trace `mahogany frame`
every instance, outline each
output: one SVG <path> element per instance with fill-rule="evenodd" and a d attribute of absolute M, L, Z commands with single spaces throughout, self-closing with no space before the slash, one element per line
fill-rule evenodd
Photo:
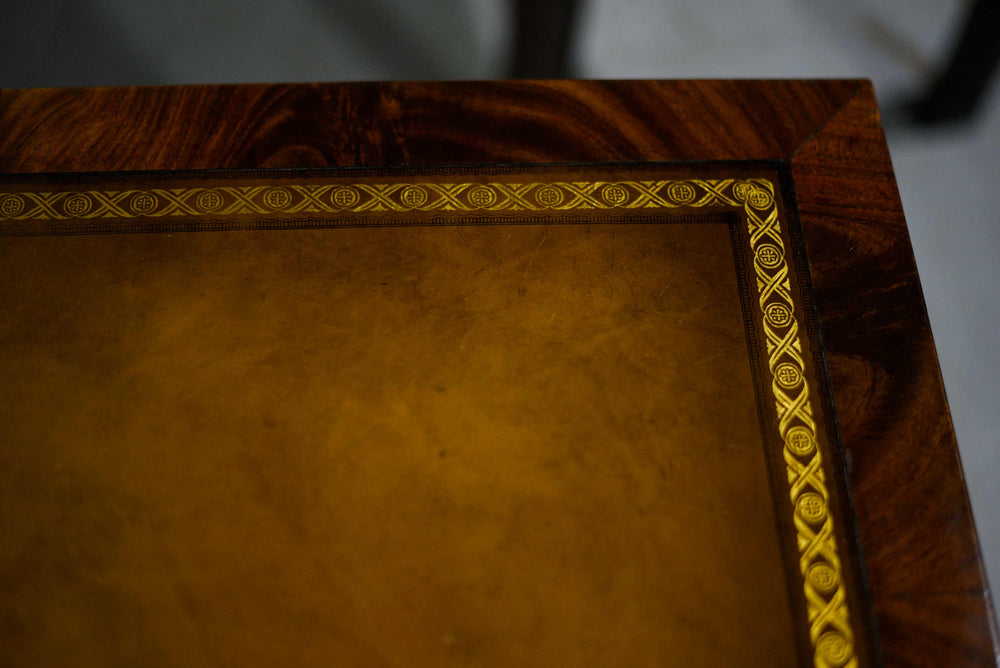
<path fill-rule="evenodd" d="M 954 435 L 915 263 L 871 84 L 866 81 L 586 81 L 317 84 L 13 90 L 0 91 L 0 174 L 169 170 L 554 163 L 769 161 L 784 173 L 790 218 L 797 221 L 807 252 L 821 338 L 866 575 L 880 663 L 886 666 L 997 666 L 996 627 Z"/>

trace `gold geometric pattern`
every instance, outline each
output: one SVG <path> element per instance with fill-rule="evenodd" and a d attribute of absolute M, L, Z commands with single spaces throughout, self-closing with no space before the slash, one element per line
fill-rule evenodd
<path fill-rule="evenodd" d="M 788 276 L 789 271 L 777 208 L 773 204 L 773 184 L 764 180 L 754 180 L 751 185 L 732 190 L 734 200 L 744 202 L 754 266 L 768 354 L 768 365 L 772 375 L 772 392 L 776 403 L 779 432 L 785 444 L 784 455 L 797 539 L 816 668 L 857 666 L 840 561 L 837 551 L 833 519 L 828 509 L 830 499 L 823 469 L 820 449 L 816 447 L 816 432 L 797 319 L 784 316 L 795 309 Z"/>
<path fill-rule="evenodd" d="M 788 492 L 797 540 L 815 668 L 856 668 L 857 662 L 833 517 L 828 510 L 830 497 L 824 474 L 803 354 L 803 347 L 789 280 L 789 269 L 772 182 L 756 179 L 691 180 L 447 183 L 423 182 L 396 183 L 302 184 L 168 188 L 121 190 L 0 193 L 0 220 L 67 220 L 156 218 L 186 216 L 251 214 L 260 217 L 318 213 L 349 218 L 359 214 L 421 212 L 489 212 L 658 209 L 684 207 L 720 207 L 741 209 L 746 216 L 769 369 L 789 487 Z"/>

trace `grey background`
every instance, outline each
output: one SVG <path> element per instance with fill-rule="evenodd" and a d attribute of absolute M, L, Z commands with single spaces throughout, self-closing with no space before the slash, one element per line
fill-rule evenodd
<path fill-rule="evenodd" d="M 982 113 L 970 124 L 931 130 L 908 128 L 891 113 L 895 105 L 926 86 L 947 53 L 968 3 L 958 0 L 584 0 L 572 47 L 573 76 L 584 78 L 866 77 L 873 80 L 880 100 L 892 157 L 917 259 L 990 579 L 1000 583 L 1000 358 L 997 354 L 1000 304 L 1000 188 L 996 183 L 1000 142 L 1000 86 L 991 85 Z M 171 2 L 144 0 L 0 0 L 0 87 L 16 87 L 415 79 L 504 78 L 512 19 L 508 2 L 481 0 L 376 0 L 347 2 L 315 0 L 178 0 Z"/>

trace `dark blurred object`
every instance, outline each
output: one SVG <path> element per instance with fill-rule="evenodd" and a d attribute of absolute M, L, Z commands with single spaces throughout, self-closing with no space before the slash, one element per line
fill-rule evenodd
<path fill-rule="evenodd" d="M 997 33 L 1000 28 L 1000 0 L 976 0 L 971 7 L 964 27 L 948 64 L 927 92 L 908 107 L 909 117 L 916 123 L 927 125 L 951 122 L 963 122 L 971 119 L 1000 58 L 1000 38 Z"/>
<path fill-rule="evenodd" d="M 568 74 L 568 48 L 573 24 L 579 3 L 575 0 L 516 0 L 515 43 L 514 47 L 512 77 L 521 79 L 528 78 L 539 79 L 566 78 Z"/>

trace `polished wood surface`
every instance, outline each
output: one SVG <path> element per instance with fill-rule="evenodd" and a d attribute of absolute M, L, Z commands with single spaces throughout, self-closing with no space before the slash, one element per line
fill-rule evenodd
<path fill-rule="evenodd" d="M 903 216 L 870 83 L 855 81 L 687 82 L 556 82 L 413 84 L 354 84 L 5 91 L 0 94 L 0 170 L 5 173 L 257 168 L 342 167 L 510 163 L 731 161 L 772 160 L 790 175 L 802 233 L 808 252 L 822 338 L 855 511 L 881 656 L 886 666 L 988 666 L 997 663 L 990 604 L 947 406 Z"/>

